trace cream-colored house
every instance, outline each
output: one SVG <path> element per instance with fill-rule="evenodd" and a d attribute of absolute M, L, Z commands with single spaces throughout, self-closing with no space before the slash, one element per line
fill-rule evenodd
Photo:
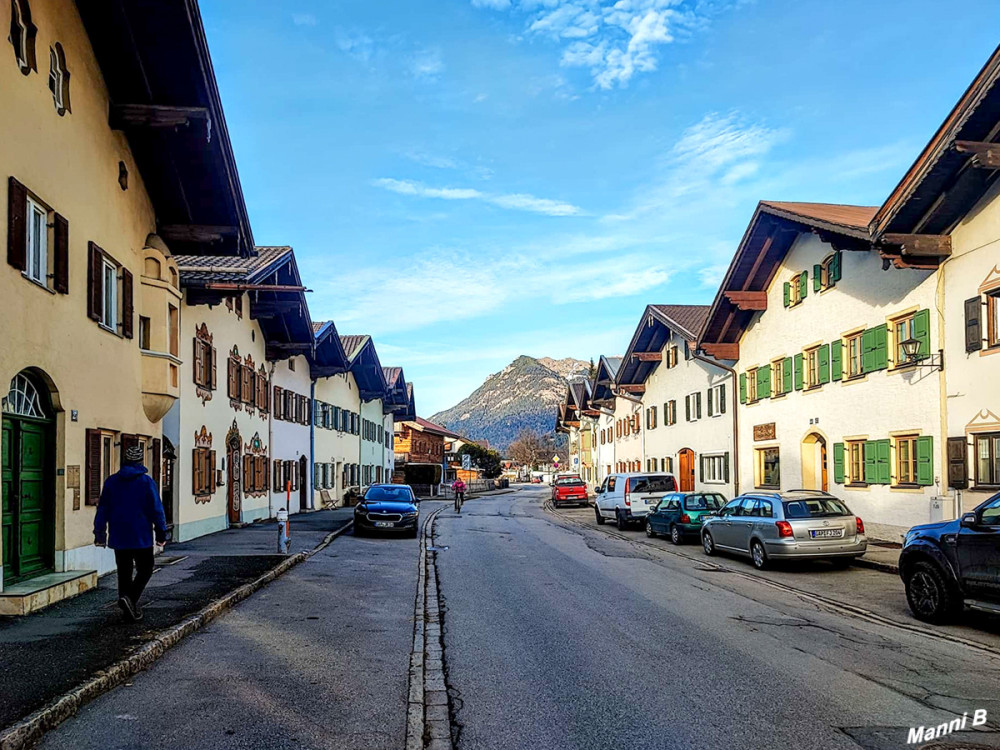
<path fill-rule="evenodd" d="M 596 433 L 593 447 L 595 470 L 595 487 L 600 485 L 608 475 L 616 471 L 617 463 L 615 451 L 615 409 L 616 397 L 614 391 L 614 379 L 621 362 L 620 358 L 600 356 L 591 388 L 590 410 L 597 413 L 593 416 Z"/>
<path fill-rule="evenodd" d="M 700 343 L 704 351 L 720 360 L 739 361 L 739 459 L 735 474 L 738 490 L 807 488 L 828 490 L 844 498 L 876 538 L 897 539 L 909 526 L 939 518 L 945 485 L 939 448 L 942 444 L 941 381 L 936 367 L 925 367 L 936 356 L 941 324 L 937 301 L 938 279 L 933 270 L 895 266 L 872 247 L 867 226 L 877 208 L 818 204 L 760 202 L 712 306 Z"/>
<path fill-rule="evenodd" d="M 944 510 L 946 517 L 955 517 L 976 507 L 1000 489 L 1000 189 L 995 179 L 1000 162 L 1000 145 L 992 142 L 1000 126 L 1000 49 L 989 60 L 869 225 L 884 255 L 896 265 L 936 268 L 935 309 L 943 313 L 943 325 L 931 341 L 927 373 L 943 385 L 938 416 L 948 440 L 936 450 L 951 494 Z"/>
<path fill-rule="evenodd" d="M 252 240 L 227 133 L 200 20 L 182 4 L 152 8 L 140 4 L 60 3 L 49 0 L 12 0 L 0 6 L 0 25 L 5 31 L 0 58 L 0 111 L 6 113 L 0 147 L 3 196 L 0 200 L 6 263 L 0 273 L 0 315 L 5 325 L 0 354 L 0 380 L 3 384 L 2 563 L 0 612 L 20 612 L 94 585 L 95 575 L 114 569 L 113 554 L 93 545 L 93 519 L 103 480 L 119 467 L 122 448 L 135 442 L 146 447 L 147 463 L 158 482 L 161 478 L 161 421 L 179 395 L 180 289 L 173 253 L 203 252 L 210 244 L 235 256 L 251 252 Z M 209 237 L 204 227 L 226 228 Z M 184 126 L 185 135 L 174 134 L 173 125 Z"/>
<path fill-rule="evenodd" d="M 695 343 L 708 315 L 709 307 L 697 305 L 649 305 L 645 310 L 624 357 L 616 379 L 619 388 L 632 387 L 641 395 L 644 432 L 643 447 L 643 470 L 672 472 L 676 477 L 681 491 L 715 491 L 732 498 L 735 488 L 733 472 L 735 405 L 732 374 L 729 369 L 698 352 Z"/>

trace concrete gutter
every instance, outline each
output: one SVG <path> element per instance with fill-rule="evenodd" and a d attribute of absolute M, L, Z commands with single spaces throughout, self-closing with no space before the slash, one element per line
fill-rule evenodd
<path fill-rule="evenodd" d="M 186 637 L 208 624 L 269 583 L 325 548 L 338 537 L 353 527 L 353 521 L 349 521 L 346 525 L 329 534 L 313 549 L 292 555 L 250 583 L 245 584 L 217 599 L 175 625 L 161 631 L 131 655 L 117 662 L 18 722 L 0 731 L 0 750 L 18 750 L 34 746 L 45 733 L 75 715 L 80 708 L 101 695 L 124 683 L 135 674 L 148 668 L 168 650 Z"/>

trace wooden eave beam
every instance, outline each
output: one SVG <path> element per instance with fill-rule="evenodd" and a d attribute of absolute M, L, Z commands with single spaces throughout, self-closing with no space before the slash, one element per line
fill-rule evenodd
<path fill-rule="evenodd" d="M 199 243 L 212 243 L 219 242 L 228 237 L 238 236 L 238 228 L 234 226 L 185 224 L 160 225 L 157 233 L 167 242 L 173 241 Z"/>
<path fill-rule="evenodd" d="M 272 284 L 259 284 L 236 282 L 210 282 L 203 285 L 202 288 L 217 291 L 266 291 L 283 292 L 294 291 L 299 292 L 312 291 L 303 286 L 299 286 Z M 212 269 L 204 269 L 209 273 Z"/>
<path fill-rule="evenodd" d="M 636 360 L 642 362 L 658 362 L 662 361 L 662 351 L 656 351 L 654 352 L 633 352 L 632 357 Z"/>
<path fill-rule="evenodd" d="M 974 155 L 970 161 L 972 166 L 985 169 L 1000 169 L 1000 143 L 980 142 L 956 140 L 953 145 L 954 149 L 960 153 L 968 153 Z"/>
<path fill-rule="evenodd" d="M 767 291 L 740 291 L 726 290 L 723 293 L 726 298 L 740 310 L 749 311 L 765 311 L 767 308 Z"/>
<path fill-rule="evenodd" d="M 307 342 L 269 342 L 266 346 L 269 348 L 279 351 L 308 351 L 311 345 Z"/>
<path fill-rule="evenodd" d="M 734 361 L 739 359 L 739 343 L 719 343 L 703 342 L 701 345 L 702 350 L 707 354 L 721 360 L 732 360 Z"/>
<path fill-rule="evenodd" d="M 645 392 L 646 388 L 645 384 L 622 384 L 618 386 L 618 390 L 624 393 L 636 393 L 641 394 Z"/>
<path fill-rule="evenodd" d="M 907 234 L 886 233 L 879 239 L 883 245 L 895 246 L 903 255 L 923 257 L 949 257 L 952 251 L 951 235 Z"/>
<path fill-rule="evenodd" d="M 109 125 L 114 130 L 123 130 L 131 128 L 167 128 L 188 127 L 194 122 L 203 122 L 210 134 L 211 126 L 211 118 L 209 110 L 205 107 L 138 104 L 112 104 L 109 113 Z"/>

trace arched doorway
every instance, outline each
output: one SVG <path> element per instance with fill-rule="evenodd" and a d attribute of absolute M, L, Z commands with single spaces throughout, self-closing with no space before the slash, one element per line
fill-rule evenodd
<path fill-rule="evenodd" d="M 230 524 L 239 524 L 241 519 L 242 480 L 241 476 L 242 470 L 242 441 L 235 420 L 226 439 L 228 481 L 227 482 L 227 516 Z"/>
<path fill-rule="evenodd" d="M 811 433 L 804 438 L 801 446 L 802 488 L 825 491 L 829 490 L 827 466 L 827 446 L 825 438 L 817 433 Z"/>
<path fill-rule="evenodd" d="M 308 502 L 309 478 L 309 467 L 307 458 L 304 454 L 299 460 L 298 472 L 299 480 L 299 502 L 301 511 L 308 510 L 309 506 Z"/>
<path fill-rule="evenodd" d="M 695 491 L 695 471 L 694 450 L 686 448 L 678 452 L 678 472 L 677 479 L 680 491 L 685 492 Z"/>
<path fill-rule="evenodd" d="M 52 571 L 54 567 L 55 517 L 55 422 L 51 398 L 45 383 L 27 371 L 22 371 L 11 381 L 8 394 L 2 400 L 2 516 L 3 576 L 5 584 Z"/>

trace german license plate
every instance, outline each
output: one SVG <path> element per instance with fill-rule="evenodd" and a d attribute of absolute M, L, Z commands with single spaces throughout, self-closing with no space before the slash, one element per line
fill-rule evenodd
<path fill-rule="evenodd" d="M 376 521 L 374 525 L 378 528 L 391 528 L 395 525 L 391 522 L 385 521 Z"/>
<path fill-rule="evenodd" d="M 812 538 L 841 538 L 843 535 L 843 529 L 819 529 L 817 530 L 810 530 L 810 534 Z"/>

